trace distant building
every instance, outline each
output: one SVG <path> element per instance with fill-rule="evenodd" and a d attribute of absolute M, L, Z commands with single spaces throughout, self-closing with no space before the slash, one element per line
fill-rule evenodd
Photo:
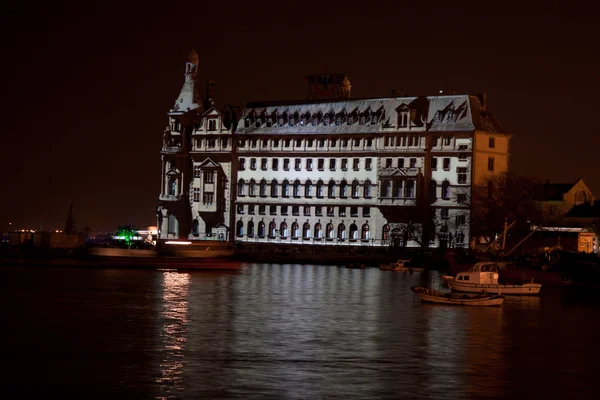
<path fill-rule="evenodd" d="M 569 222 L 565 218 L 570 211 L 575 207 L 579 207 L 573 216 L 580 214 L 583 208 L 591 207 L 594 204 L 595 196 L 583 181 L 580 179 L 573 183 L 553 183 L 549 182 L 541 186 L 536 192 L 533 199 L 537 204 L 537 207 L 540 211 L 542 219 L 546 224 L 557 225 L 563 225 Z"/>
<path fill-rule="evenodd" d="M 472 185 L 482 182 L 491 174 L 506 172 L 510 161 L 510 139 L 488 108 L 486 95 L 397 96 L 371 99 L 350 99 L 350 83 L 345 74 L 337 74 L 331 79 L 309 75 L 309 101 L 249 102 L 235 127 L 226 122 L 226 116 L 204 102 L 206 111 L 202 111 L 195 81 L 198 56 L 192 53 L 186 67 L 186 79 L 175 108 L 169 112 L 169 127 L 165 133 L 162 153 L 162 187 L 158 210 L 160 238 L 204 239 L 222 235 L 231 240 L 280 243 L 331 244 L 421 247 L 467 246 L 470 239 L 470 198 Z M 329 93 L 326 100 L 317 100 L 315 93 Z M 315 87 L 335 83 L 334 90 Z"/>

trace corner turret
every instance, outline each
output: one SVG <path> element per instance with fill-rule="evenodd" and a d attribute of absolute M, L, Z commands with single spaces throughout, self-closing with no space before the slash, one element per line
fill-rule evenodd
<path fill-rule="evenodd" d="M 196 80 L 199 59 L 198 58 L 198 54 L 192 49 L 188 56 L 188 60 L 185 67 L 185 77 L 183 86 L 177 99 L 170 113 L 171 114 L 179 114 L 195 110 L 201 107 L 201 103 L 200 96 Z"/>

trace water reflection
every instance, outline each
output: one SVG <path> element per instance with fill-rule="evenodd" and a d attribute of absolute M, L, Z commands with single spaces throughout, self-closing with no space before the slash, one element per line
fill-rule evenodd
<path fill-rule="evenodd" d="M 177 386 L 182 384 L 182 377 L 186 361 L 184 353 L 184 348 L 188 338 L 189 329 L 188 310 L 188 298 L 190 279 L 189 273 L 169 272 L 163 272 L 162 278 L 162 297 L 160 317 L 161 325 L 160 337 L 162 344 L 162 348 L 160 352 L 162 356 L 162 362 L 160 363 L 161 375 L 155 379 L 157 383 L 163 385 L 169 384 Z"/>

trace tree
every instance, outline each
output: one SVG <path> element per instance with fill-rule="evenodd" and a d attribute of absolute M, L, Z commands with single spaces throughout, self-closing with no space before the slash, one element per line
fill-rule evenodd
<path fill-rule="evenodd" d="M 530 225 L 540 222 L 541 215 L 533 198 L 536 192 L 541 187 L 541 183 L 536 179 L 517 175 L 513 173 L 508 172 L 499 174 L 491 175 L 478 184 L 473 186 L 470 202 L 471 208 L 471 236 L 477 238 L 484 238 L 487 243 L 491 243 L 496 235 L 502 233 L 504 229 L 505 221 L 509 223 L 515 222 L 514 229 L 519 230 L 528 230 Z"/>

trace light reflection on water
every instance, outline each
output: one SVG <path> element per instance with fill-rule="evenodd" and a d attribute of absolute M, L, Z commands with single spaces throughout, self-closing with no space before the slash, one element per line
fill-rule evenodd
<path fill-rule="evenodd" d="M 586 398 L 595 392 L 594 373 L 600 351 L 595 339 L 600 325 L 599 305 L 557 293 L 536 297 L 507 297 L 501 308 L 458 307 L 424 304 L 409 290 L 415 284 L 440 288 L 440 273 L 399 273 L 374 269 L 358 270 L 329 266 L 248 264 L 238 273 L 85 270 L 63 269 L 41 270 L 5 269 L 0 285 L 0 308 L 10 329 L 2 331 L 3 355 L 5 363 L 14 367 L 0 378 L 0 382 L 34 382 L 49 388 L 65 385 L 79 388 L 83 394 L 116 392 L 155 398 L 375 398 L 451 398 L 455 399 L 569 397 Z M 42 358 L 45 372 L 28 375 L 21 373 L 39 365 Z"/>

